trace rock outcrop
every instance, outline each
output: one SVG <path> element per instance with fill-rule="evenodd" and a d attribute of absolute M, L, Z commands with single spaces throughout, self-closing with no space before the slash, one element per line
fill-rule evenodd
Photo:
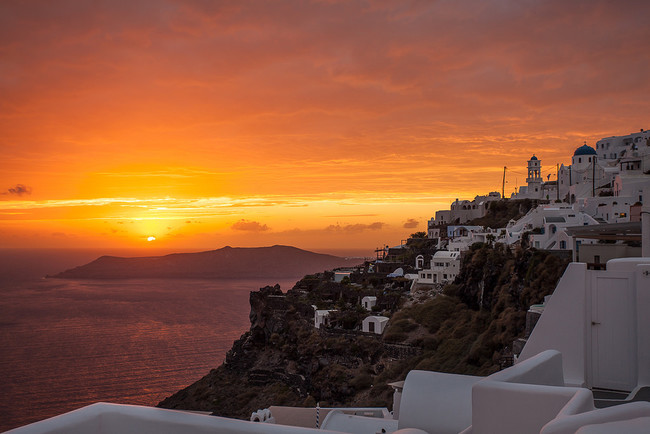
<path fill-rule="evenodd" d="M 320 332 L 313 327 L 313 308 L 301 299 L 297 290 L 283 293 L 278 285 L 263 288 L 251 294 L 250 330 L 234 343 L 223 364 L 195 383 L 162 401 L 159 407 L 209 411 L 217 415 L 246 418 L 255 410 L 273 405 L 314 405 L 317 400 L 323 405 L 342 405 L 359 400 L 361 405 L 386 405 L 390 400 L 390 392 L 387 386 L 370 397 L 368 392 L 372 385 L 371 376 L 380 373 L 388 361 L 383 359 L 383 349 L 377 338 L 360 335 L 332 336 Z"/>

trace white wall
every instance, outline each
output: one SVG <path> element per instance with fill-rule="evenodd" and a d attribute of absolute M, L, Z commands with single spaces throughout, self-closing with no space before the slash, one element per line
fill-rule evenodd
<path fill-rule="evenodd" d="M 370 323 L 374 323 L 374 333 L 378 334 L 382 334 L 388 322 L 388 318 L 381 316 L 369 316 L 364 319 L 362 323 L 362 331 L 367 333 L 371 333 L 370 327 Z"/>
<path fill-rule="evenodd" d="M 362 298 L 362 305 L 366 310 L 370 310 L 376 305 L 377 299 L 376 297 L 372 296 L 366 296 Z"/>
<path fill-rule="evenodd" d="M 594 380 L 591 369 L 609 370 L 622 379 L 628 377 L 633 384 L 650 386 L 650 314 L 650 258 L 627 258 L 611 260 L 607 264 L 607 271 L 588 271 L 585 263 L 570 263 L 549 301 L 543 314 L 537 323 L 518 360 L 524 361 L 545 350 L 552 349 L 560 351 L 563 355 L 565 382 L 570 385 L 591 386 Z M 597 302 L 595 292 L 599 288 L 620 288 L 631 292 L 621 292 L 621 298 L 632 294 L 633 300 L 627 304 L 621 300 L 616 299 L 611 303 L 598 305 L 610 323 L 628 323 L 630 329 L 623 330 L 604 343 L 600 342 L 597 352 L 592 355 L 592 346 L 596 344 L 595 338 L 600 331 L 592 329 L 599 326 L 601 319 L 591 315 L 602 315 L 592 311 Z M 598 367 L 594 364 L 596 356 L 602 366 Z M 616 348 L 625 348 L 624 354 L 620 354 Z M 622 346 L 620 339 L 631 339 Z M 627 370 L 636 370 L 629 376 Z"/>
<path fill-rule="evenodd" d="M 549 300 L 543 314 L 540 318 L 520 355 L 519 360 L 523 361 L 547 349 L 559 350 L 564 356 L 564 366 L 565 382 L 570 385 L 581 386 L 585 384 L 585 306 L 586 276 L 587 268 L 585 263 L 570 263 Z"/>

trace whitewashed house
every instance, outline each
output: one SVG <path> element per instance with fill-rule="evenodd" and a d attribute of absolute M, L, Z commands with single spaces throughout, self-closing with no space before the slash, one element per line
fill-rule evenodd
<path fill-rule="evenodd" d="M 320 310 L 315 307 L 317 306 L 312 306 L 314 309 L 314 327 L 318 329 L 322 326 L 329 326 L 329 318 L 328 318 L 330 313 L 336 310 Z"/>
<path fill-rule="evenodd" d="M 456 277 L 460 269 L 460 252 L 450 251 L 438 251 L 433 256 L 431 270 L 432 270 L 434 283 L 445 283 L 453 281 Z"/>
<path fill-rule="evenodd" d="M 596 197 L 577 200 L 575 206 L 580 210 L 588 214 L 598 221 L 609 223 L 621 223 L 630 222 L 631 212 L 631 206 L 638 202 L 639 197 L 625 196 L 606 196 L 604 197 Z"/>
<path fill-rule="evenodd" d="M 415 260 L 415 269 L 420 270 L 418 269 L 423 269 L 424 267 L 425 262 L 424 257 L 423 255 L 417 255 L 417 256 Z"/>
<path fill-rule="evenodd" d="M 501 242 L 506 242 L 505 229 L 497 229 L 485 228 L 478 226 L 463 226 L 464 231 L 455 230 L 453 233 L 460 234 L 449 240 L 447 247 L 448 251 L 462 252 L 468 250 L 472 244 L 481 242 L 482 243 L 489 243 L 490 241 Z"/>
<path fill-rule="evenodd" d="M 457 251 L 447 251 L 439 250 L 432 257 L 430 267 L 419 271 L 418 283 L 427 284 L 445 283 L 453 281 L 456 277 L 460 269 L 460 257 L 461 253 Z"/>
<path fill-rule="evenodd" d="M 362 323 L 362 331 L 367 333 L 371 333 L 382 334 L 388 322 L 389 318 L 382 316 L 369 316 L 364 319 Z"/>
<path fill-rule="evenodd" d="M 530 245 L 535 248 L 553 250 L 572 250 L 571 238 L 566 233 L 566 228 L 572 226 L 595 225 L 599 222 L 586 213 L 581 211 L 576 211 L 573 206 L 566 204 L 540 206 L 532 210 L 523 217 L 515 222 L 510 222 L 506 228 L 506 239 L 508 244 L 512 244 L 520 240 L 522 235 L 537 228 L 542 233 L 530 234 Z M 588 243 L 594 242 L 589 240 L 583 242 Z"/>
<path fill-rule="evenodd" d="M 377 301 L 377 297 L 373 296 L 366 296 L 362 298 L 362 302 L 361 303 L 364 309 L 369 310 L 370 310 L 376 305 Z"/>
<path fill-rule="evenodd" d="M 488 203 L 492 201 L 501 199 L 501 194 L 497 192 L 491 192 L 486 196 L 475 196 L 474 200 L 462 200 L 456 199 L 451 205 L 449 210 L 440 210 L 435 213 L 435 218 L 432 222 L 436 225 L 447 225 L 456 222 L 462 224 L 473 219 L 482 217 L 486 214 L 488 207 Z"/>

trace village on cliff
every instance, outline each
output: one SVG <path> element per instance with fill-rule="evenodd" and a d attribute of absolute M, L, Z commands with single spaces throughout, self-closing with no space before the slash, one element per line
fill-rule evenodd
<path fill-rule="evenodd" d="M 405 240 L 399 245 L 377 249 L 377 259 L 369 264 L 369 272 L 388 273 L 388 277 L 402 277 L 411 281 L 411 288 L 433 285 L 438 287 L 454 281 L 459 273 L 463 254 L 475 243 L 502 243 L 511 247 L 521 245 L 552 252 L 556 255 L 587 264 L 589 269 L 604 269 L 609 259 L 641 256 L 641 218 L 644 188 L 650 188 L 650 131 L 641 128 L 640 132 L 604 138 L 596 142 L 595 148 L 585 144 L 574 150 L 570 166 L 558 165 L 553 171 L 556 179 L 545 181 L 542 175 L 542 162 L 535 154 L 528 160 L 526 184 L 509 198 L 526 215 L 507 221 L 503 227 L 490 227 L 494 219 L 480 225 L 471 223 L 483 220 L 490 209 L 506 208 L 501 193 L 497 192 L 477 196 L 472 200 L 455 200 L 448 210 L 439 210 L 428 222 L 427 232 L 419 234 L 426 237 L 433 253 L 416 255 L 412 267 L 403 263 L 413 239 Z M 364 321 L 362 330 L 381 334 L 388 322 L 388 317 L 372 316 Z M 315 313 L 315 327 L 330 323 L 326 319 L 331 310 L 320 310 Z M 339 281 L 353 271 L 339 270 L 335 279 Z M 363 301 L 364 307 L 371 308 L 377 299 L 370 297 Z"/>
<path fill-rule="evenodd" d="M 428 224 L 427 238 L 436 240 L 437 252 L 430 258 L 423 256 L 417 258 L 415 266 L 419 273 L 414 280 L 420 283 L 443 283 L 453 281 L 458 272 L 461 253 L 477 242 L 500 242 L 510 246 L 521 243 L 524 236 L 530 247 L 571 255 L 573 261 L 585 262 L 593 269 L 603 268 L 608 259 L 641 256 L 641 216 L 643 201 L 643 190 L 650 187 L 650 131 L 641 129 L 638 133 L 604 138 L 595 143 L 595 148 L 585 144 L 577 148 L 572 157 L 571 166 L 558 166 L 556 180 L 544 181 L 542 174 L 542 161 L 534 154 L 528 162 L 526 183 L 510 199 L 531 199 L 535 205 L 521 218 L 507 222 L 506 227 L 491 227 L 484 225 L 468 225 L 467 223 L 485 216 L 491 204 L 503 198 L 498 191 L 476 197 L 472 200 L 454 200 L 449 210 L 437 211 Z M 389 248 L 384 258 L 389 258 L 405 246 Z"/>

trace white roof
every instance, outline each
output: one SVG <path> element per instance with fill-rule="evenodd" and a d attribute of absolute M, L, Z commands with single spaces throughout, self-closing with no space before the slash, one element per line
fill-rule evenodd
<path fill-rule="evenodd" d="M 454 251 L 450 251 L 438 250 L 433 256 L 434 259 L 442 259 L 446 258 L 451 259 L 457 259 L 460 254 L 460 252 Z"/>
<path fill-rule="evenodd" d="M 374 321 L 382 323 L 388 321 L 389 319 L 389 318 L 382 316 L 368 316 L 363 320 L 364 322 L 369 321 Z"/>

